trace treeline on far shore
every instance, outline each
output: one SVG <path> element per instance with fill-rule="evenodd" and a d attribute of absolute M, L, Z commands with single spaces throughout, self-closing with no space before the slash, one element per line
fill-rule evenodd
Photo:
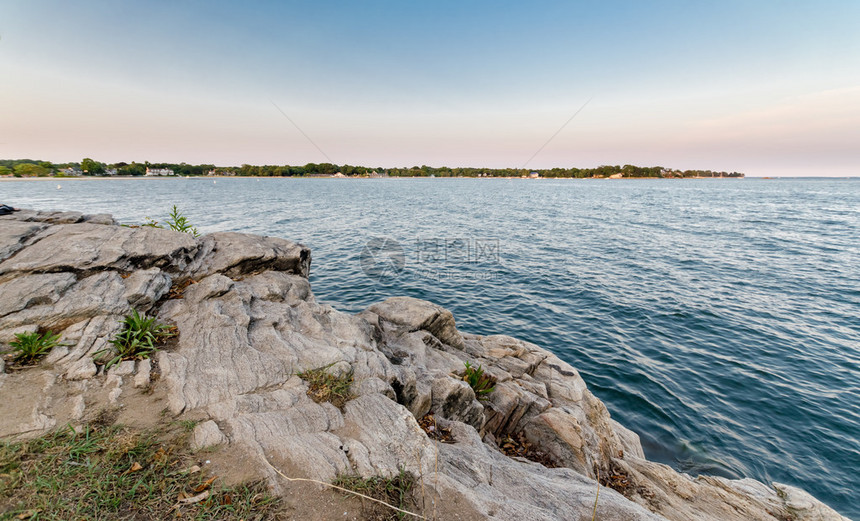
<path fill-rule="evenodd" d="M 459 167 L 454 168 L 444 167 L 418 166 L 399 168 L 370 167 L 324 163 L 310 163 L 302 166 L 278 165 L 248 165 L 223 167 L 210 164 L 193 165 L 185 163 L 102 163 L 86 157 L 81 162 L 59 163 L 27 159 L 13 160 L 0 160 L 0 176 L 35 177 L 88 175 L 93 176 L 143 176 L 147 174 L 147 169 L 168 171 L 177 176 L 208 176 L 315 177 L 321 176 L 356 177 L 537 177 L 562 178 L 607 178 L 611 177 L 648 178 L 744 177 L 743 173 L 706 170 L 678 170 L 659 166 L 643 167 L 632 165 L 606 165 L 590 168 L 515 169 L 511 168 L 501 169 Z"/>

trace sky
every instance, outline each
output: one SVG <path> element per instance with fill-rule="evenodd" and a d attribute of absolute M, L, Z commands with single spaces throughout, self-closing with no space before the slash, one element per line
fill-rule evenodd
<path fill-rule="evenodd" d="M 332 163 L 386 167 L 422 165 L 509 168 L 591 167 L 606 164 L 740 171 L 752 176 L 860 176 L 860 1 L 748 1 L 458 1 L 252 1 L 0 0 L 0 159 L 32 158 L 64 163 L 88 157 L 105 162 L 132 161 L 210 163 L 219 165 Z"/>

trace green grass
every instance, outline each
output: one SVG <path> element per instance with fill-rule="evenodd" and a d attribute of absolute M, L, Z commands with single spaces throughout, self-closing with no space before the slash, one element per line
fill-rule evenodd
<path fill-rule="evenodd" d="M 279 509 L 280 501 L 271 496 L 261 482 L 227 488 L 203 474 L 187 472 L 195 463 L 187 447 L 187 433 L 163 432 L 138 433 L 118 426 L 86 426 L 80 434 L 68 428 L 25 442 L 0 441 L 0 521 L 20 519 L 44 520 L 117 519 L 151 520 L 170 519 L 219 519 L 228 520 L 273 519 Z M 210 492 L 206 499 L 192 504 L 179 504 L 180 499 L 195 496 L 206 491 Z"/>
<path fill-rule="evenodd" d="M 334 364 L 330 364 L 323 367 L 302 372 L 297 375 L 309 384 L 307 395 L 318 403 L 325 402 L 329 402 L 337 407 L 342 409 L 345 404 L 354 397 L 351 391 L 351 386 L 353 382 L 353 373 L 351 369 L 348 373 L 336 376 L 326 372 Z"/>
<path fill-rule="evenodd" d="M 194 428 L 201 422 L 198 420 L 179 420 L 172 423 L 179 426 L 186 432 L 190 432 L 194 430 Z"/>
<path fill-rule="evenodd" d="M 469 362 L 465 362 L 465 370 L 463 378 L 472 388 L 476 396 L 479 400 L 484 399 L 495 389 L 495 378 L 485 373 L 481 366 L 472 366 Z"/>
<path fill-rule="evenodd" d="M 109 341 L 112 347 L 97 351 L 96 355 L 102 357 L 106 370 L 115 364 L 123 360 L 130 360 L 150 358 L 158 349 L 158 344 L 164 340 L 176 335 L 175 330 L 169 326 L 157 323 L 156 318 L 138 314 L 137 310 L 133 310 L 132 314 L 126 316 L 123 320 L 123 330 L 113 339 Z"/>
<path fill-rule="evenodd" d="M 340 475 L 332 484 L 371 497 L 410 512 L 415 512 L 416 502 L 413 492 L 416 480 L 414 476 L 401 469 L 400 473 L 393 478 L 373 477 L 369 478 L 347 475 Z M 393 510 L 374 502 L 363 502 L 363 519 L 373 521 L 383 521 L 407 519 L 414 519 L 413 517 Z"/>
<path fill-rule="evenodd" d="M 59 344 L 60 334 L 53 335 L 50 330 L 41 335 L 35 332 L 29 333 L 20 333 L 15 335 L 15 340 L 9 344 L 17 354 L 15 358 L 15 363 L 26 364 L 30 364 L 34 363 L 40 358 L 48 353 L 51 349 Z"/>

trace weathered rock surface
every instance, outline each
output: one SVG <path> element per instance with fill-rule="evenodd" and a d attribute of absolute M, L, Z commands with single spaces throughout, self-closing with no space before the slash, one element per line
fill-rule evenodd
<path fill-rule="evenodd" d="M 805 492 L 786 485 L 685 475 L 645 459 L 637 435 L 612 420 L 603 403 L 592 395 L 575 368 L 538 346 L 503 335 L 481 336 L 460 333 L 450 312 L 429 302 L 405 297 L 393 297 L 352 316 L 316 302 L 308 282 L 310 250 L 287 240 L 223 232 L 198 238 L 168 230 L 120 227 L 108 216 L 88 216 L 76 213 L 24 211 L 0 218 L 0 342 L 9 342 L 17 332 L 49 329 L 62 334 L 62 342 L 36 367 L 22 369 L 0 362 L 0 436 L 33 436 L 62 425 L 84 422 L 105 407 L 125 408 L 138 401 L 153 409 L 199 420 L 190 439 L 194 447 L 233 446 L 248 454 L 245 464 L 282 492 L 291 486 L 273 470 L 328 481 L 343 473 L 391 476 L 403 469 L 419 477 L 427 493 L 427 506 L 456 503 L 480 518 L 515 520 L 591 520 L 598 477 L 622 474 L 629 480 L 623 494 L 601 486 L 596 517 L 602 520 L 846 520 Z M 152 313 L 177 327 L 179 339 L 151 361 L 123 362 L 104 374 L 93 357 L 119 329 L 119 320 L 133 308 Z M 340 409 L 329 403 L 316 403 L 307 395 L 308 385 L 297 374 L 321 367 L 338 374 L 352 373 L 354 397 Z M 466 362 L 481 366 L 496 379 L 496 389 L 480 402 L 461 376 Z M 510 436 L 526 441 L 557 468 L 503 454 L 497 446 Z M 432 441 L 416 421 L 429 412 L 452 433 L 454 444 Z"/>

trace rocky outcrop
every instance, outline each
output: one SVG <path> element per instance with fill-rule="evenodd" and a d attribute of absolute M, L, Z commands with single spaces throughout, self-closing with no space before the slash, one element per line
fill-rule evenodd
<path fill-rule="evenodd" d="M 453 503 L 478 518 L 538 520 L 591 519 L 599 480 L 620 490 L 601 487 L 596 518 L 603 520 L 845 520 L 800 489 L 778 484 L 685 475 L 645 459 L 637 435 L 612 420 L 605 406 L 591 394 L 576 369 L 538 346 L 503 335 L 481 336 L 459 332 L 451 312 L 428 302 L 405 297 L 392 297 L 353 316 L 316 302 L 308 282 L 310 250 L 287 240 L 223 232 L 198 238 L 164 229 L 119 227 L 109 216 L 24 211 L 0 218 L 0 342 L 9 342 L 17 332 L 49 329 L 62 334 L 62 342 L 36 367 L 23 369 L 0 365 L 0 436 L 32 436 L 69 423 L 79 425 L 107 406 L 126 412 L 125 422 L 158 411 L 199 420 L 191 438 L 192 447 L 226 446 L 242 449 L 245 465 L 282 493 L 291 486 L 274 470 L 330 482 L 339 474 L 394 476 L 402 469 L 417 475 L 423 486 L 426 513 Z M 105 373 L 94 357 L 118 330 L 120 319 L 134 308 L 154 314 L 177 328 L 179 337 L 152 360 L 122 362 Z M 319 368 L 353 377 L 353 398 L 340 408 L 311 400 L 302 372 Z M 480 401 L 462 377 L 465 362 L 482 367 L 495 381 L 495 390 Z M 451 443 L 432 440 L 418 422 L 431 412 L 436 426 L 450 433 Z"/>

